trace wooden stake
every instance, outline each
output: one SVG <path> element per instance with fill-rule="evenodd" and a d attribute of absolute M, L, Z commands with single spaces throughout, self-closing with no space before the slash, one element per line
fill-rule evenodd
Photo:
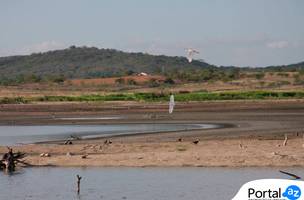
<path fill-rule="evenodd" d="M 77 194 L 81 193 L 80 192 L 80 181 L 82 177 L 78 175 L 77 176 L 78 179 L 77 183 L 78 187 L 77 188 Z"/>
<path fill-rule="evenodd" d="M 283 145 L 286 146 L 287 144 L 288 135 L 286 133 L 285 135 L 285 139 Z"/>

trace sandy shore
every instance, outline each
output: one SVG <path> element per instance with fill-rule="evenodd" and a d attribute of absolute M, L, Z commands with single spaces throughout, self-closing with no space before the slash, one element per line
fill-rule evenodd
<path fill-rule="evenodd" d="M 34 144 L 11 147 L 15 150 L 25 151 L 28 155 L 26 160 L 31 164 L 37 166 L 173 166 L 304 166 L 303 140 L 304 128 L 304 101 L 282 101 L 242 101 L 200 102 L 178 103 L 173 113 L 169 115 L 167 103 L 149 103 L 127 102 L 105 103 L 41 103 L 10 105 L 0 105 L 0 125 L 32 125 L 55 124 L 121 124 L 144 123 L 196 124 L 205 123 L 226 125 L 224 128 L 216 129 L 144 134 L 89 140 L 73 141 L 73 145 L 65 145 L 61 142 L 46 145 L 42 144 Z M 60 119 L 72 117 L 122 117 L 122 119 L 68 120 Z M 40 157 L 40 153 L 50 153 L 52 157 Z M 7 151 L 7 147 L 0 147 L 0 155 Z M 283 145 L 285 134 L 288 134 L 287 146 Z M 106 139 L 110 140 L 114 143 L 108 145 L 103 144 Z M 191 142 L 199 138 L 199 143 L 196 145 Z M 175 141 L 182 136 L 182 142 Z M 81 155 L 89 155 L 84 160 Z M 157 118 L 146 117 L 151 115 Z"/>

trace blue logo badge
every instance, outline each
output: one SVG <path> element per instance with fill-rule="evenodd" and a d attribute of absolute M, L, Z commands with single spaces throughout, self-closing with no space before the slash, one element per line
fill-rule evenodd
<path fill-rule="evenodd" d="M 287 197 L 290 200 L 297 200 L 301 195 L 301 190 L 298 186 L 294 185 L 290 185 L 292 186 L 289 186 L 283 194 L 283 197 Z"/>

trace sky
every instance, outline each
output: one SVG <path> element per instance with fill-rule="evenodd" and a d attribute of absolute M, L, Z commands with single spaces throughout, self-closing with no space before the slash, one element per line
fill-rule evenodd
<path fill-rule="evenodd" d="M 129 52 L 141 52 L 154 55 L 183 56 L 187 57 L 188 53 L 184 48 L 193 47 L 200 54 L 195 54 L 194 59 L 203 59 L 205 62 L 219 66 L 260 67 L 279 65 L 286 65 L 304 61 L 304 0 L 152 0 L 148 1 L 144 0 L 54 0 L 50 1 L 42 0 L 0 0 L 0 57 L 15 55 L 27 55 L 35 53 L 67 48 L 72 45 L 114 49 Z"/>

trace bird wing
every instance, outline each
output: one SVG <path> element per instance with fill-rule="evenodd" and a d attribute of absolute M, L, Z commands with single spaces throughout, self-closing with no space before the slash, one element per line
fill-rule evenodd
<path fill-rule="evenodd" d="M 189 54 L 188 60 L 190 61 L 188 62 L 191 62 L 193 57 L 194 52 L 193 54 L 192 50 Z"/>
<path fill-rule="evenodd" d="M 175 107 L 174 99 L 174 95 L 171 95 L 170 99 L 169 110 L 170 115 L 173 111 L 174 105 Z"/>
<path fill-rule="evenodd" d="M 278 171 L 282 173 L 293 177 L 297 180 L 297 179 L 301 179 L 301 177 L 297 176 L 297 175 L 286 172 L 280 170 Z"/>
<path fill-rule="evenodd" d="M 189 47 L 189 50 L 193 51 L 195 50 L 191 47 Z"/>

